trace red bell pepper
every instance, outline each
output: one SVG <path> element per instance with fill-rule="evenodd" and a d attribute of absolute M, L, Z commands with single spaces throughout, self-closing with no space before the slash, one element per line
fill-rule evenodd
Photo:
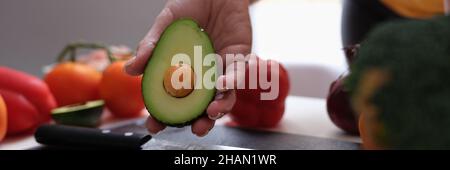
<path fill-rule="evenodd" d="M 0 89 L 0 93 L 2 96 L 7 106 L 8 113 L 7 120 L 8 118 L 7 129 L 7 135 L 13 135 L 18 134 L 29 131 L 33 129 L 40 123 L 39 118 L 39 113 L 34 105 L 29 102 L 29 100 L 22 95 L 18 93 L 12 91 Z"/>
<path fill-rule="evenodd" d="M 273 127 L 277 125 L 280 121 L 284 113 L 285 107 L 285 101 L 288 95 L 290 86 L 289 81 L 288 74 L 284 67 L 276 61 L 270 60 L 265 61 L 261 59 L 257 58 L 256 64 L 246 64 L 246 72 L 245 89 L 240 89 L 236 90 L 237 100 L 232 110 L 231 115 L 232 120 L 239 125 L 249 127 Z M 258 85 L 257 89 L 251 89 L 249 77 L 251 68 L 254 69 L 256 68 L 258 78 L 261 73 L 259 71 L 259 66 L 261 62 L 267 62 L 267 74 L 268 80 L 271 80 L 271 71 L 272 65 L 279 64 L 279 72 L 274 74 L 279 76 L 279 86 L 270 87 L 269 89 L 262 89 L 260 85 L 261 80 L 258 80 L 257 86 Z M 261 93 L 270 92 L 273 88 L 277 88 L 279 92 L 277 97 L 273 100 L 261 100 Z"/>
<path fill-rule="evenodd" d="M 4 97 L 8 110 L 8 134 L 14 133 L 19 133 L 23 130 L 24 131 L 28 130 L 31 123 L 34 127 L 39 124 L 50 120 L 50 113 L 52 109 L 56 107 L 56 102 L 47 85 L 43 81 L 38 78 L 20 71 L 18 71 L 5 67 L 0 67 L 0 94 Z M 13 129 L 10 133 L 10 127 L 18 127 Z M 22 114 L 31 114 L 26 116 Z M 38 114 L 32 117 L 36 113 Z M 26 123 L 27 125 L 21 124 Z"/>

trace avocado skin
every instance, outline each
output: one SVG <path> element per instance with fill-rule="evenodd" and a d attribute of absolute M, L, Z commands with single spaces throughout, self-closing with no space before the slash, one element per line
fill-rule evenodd
<path fill-rule="evenodd" d="M 97 127 L 100 123 L 100 118 L 103 112 L 104 105 L 101 106 L 99 106 L 82 110 L 74 111 L 65 113 L 53 114 L 52 115 L 53 120 L 58 124 L 70 125 L 88 127 Z"/>
<path fill-rule="evenodd" d="M 373 30 L 362 44 L 357 53 L 357 59 L 351 67 L 351 74 L 346 84 L 354 97 L 358 87 L 364 71 L 368 69 L 380 69 L 387 72 L 389 77 L 388 82 L 374 93 L 371 101 L 378 109 L 378 121 L 384 127 L 384 132 L 375 136 L 376 142 L 388 149 L 450 149 L 450 41 L 450 17 L 437 17 L 427 20 L 414 20 L 389 22 Z"/>
<path fill-rule="evenodd" d="M 189 121 L 182 123 L 176 123 L 164 122 L 154 117 L 151 117 L 155 120 L 160 123 L 170 127 L 183 128 L 183 127 L 192 125 L 194 122 L 202 117 L 207 114 L 206 112 Z M 151 112 L 150 115 L 152 115 Z"/>
<path fill-rule="evenodd" d="M 145 107 L 149 112 L 150 116 L 152 116 L 152 118 L 158 122 L 167 126 L 173 127 L 180 128 L 187 126 L 192 125 L 192 123 L 204 116 L 208 114 L 206 112 L 206 108 L 205 107 L 205 112 L 190 120 L 182 123 L 175 123 L 164 121 L 159 119 L 155 116 L 149 111 L 150 110 L 146 103 L 144 102 L 145 103 Z M 173 21 L 166 29 L 162 34 L 162 35 L 166 32 L 169 27 L 178 22 L 192 22 L 189 24 L 192 24 L 201 29 L 196 21 L 190 18 L 180 18 L 180 19 Z M 144 76 L 141 82 L 141 86 L 144 87 Z M 209 103 L 213 101 L 214 100 L 214 96 L 209 99 Z M 155 49 L 158 47 L 159 43 L 156 43 L 155 47 L 153 48 Z M 141 88 L 141 93 L 144 94 L 144 88 Z M 210 37 L 206 32 L 203 33 Z M 216 89 L 215 88 L 214 91 L 214 95 L 216 91 Z M 147 66 L 149 62 L 147 62 L 146 68 Z M 143 97 L 145 101 L 145 96 L 143 96 Z M 161 40 L 162 36 L 160 39 Z"/>

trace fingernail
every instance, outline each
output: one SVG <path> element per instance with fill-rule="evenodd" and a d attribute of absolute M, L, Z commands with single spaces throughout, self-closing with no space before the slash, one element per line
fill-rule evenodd
<path fill-rule="evenodd" d="M 222 92 L 218 93 L 215 97 L 215 100 L 220 100 L 224 98 L 224 94 Z"/>
<path fill-rule="evenodd" d="M 207 131 L 202 134 L 197 134 L 198 137 L 205 137 L 209 132 L 209 130 Z"/>
<path fill-rule="evenodd" d="M 131 74 L 129 75 L 137 75 L 137 73 L 131 68 L 130 68 L 133 63 L 135 62 L 136 58 L 136 56 L 134 56 L 134 57 L 128 60 L 125 64 L 123 68 L 124 72 L 125 70 L 125 73 Z"/>
<path fill-rule="evenodd" d="M 218 113 L 218 114 L 214 116 L 210 115 L 207 116 L 212 120 L 216 120 L 220 118 L 225 114 L 223 113 Z"/>
<path fill-rule="evenodd" d="M 134 63 L 134 62 L 136 58 L 136 56 L 133 57 L 126 62 L 125 64 L 125 68 L 129 66 L 133 63 Z"/>

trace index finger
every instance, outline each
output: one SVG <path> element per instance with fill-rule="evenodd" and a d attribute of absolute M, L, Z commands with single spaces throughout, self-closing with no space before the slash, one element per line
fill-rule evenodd
<path fill-rule="evenodd" d="M 146 65 L 155 47 L 157 42 L 159 39 L 165 28 L 169 26 L 172 21 L 174 20 L 174 16 L 170 8 L 166 7 L 161 12 L 156 19 L 154 24 L 150 30 L 144 38 L 139 44 L 137 50 L 136 55 L 133 59 L 129 60 L 125 67 L 126 72 L 131 75 L 139 75 L 143 73 Z"/>

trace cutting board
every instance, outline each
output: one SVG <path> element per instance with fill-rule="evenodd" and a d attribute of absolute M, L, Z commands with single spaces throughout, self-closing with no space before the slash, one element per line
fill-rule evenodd
<path fill-rule="evenodd" d="M 154 136 L 156 138 L 181 143 L 193 143 L 203 145 L 221 145 L 252 149 L 273 150 L 356 150 L 361 148 L 360 144 L 351 142 L 334 139 L 325 138 L 294 134 L 258 130 L 224 126 L 223 124 L 218 126 L 215 126 L 207 136 L 201 138 L 192 134 L 190 127 L 178 128 L 167 128 L 162 132 Z M 144 125 L 144 120 L 138 120 L 138 121 L 112 128 L 111 131 L 126 133 L 124 132 L 143 133 L 148 133 Z"/>

